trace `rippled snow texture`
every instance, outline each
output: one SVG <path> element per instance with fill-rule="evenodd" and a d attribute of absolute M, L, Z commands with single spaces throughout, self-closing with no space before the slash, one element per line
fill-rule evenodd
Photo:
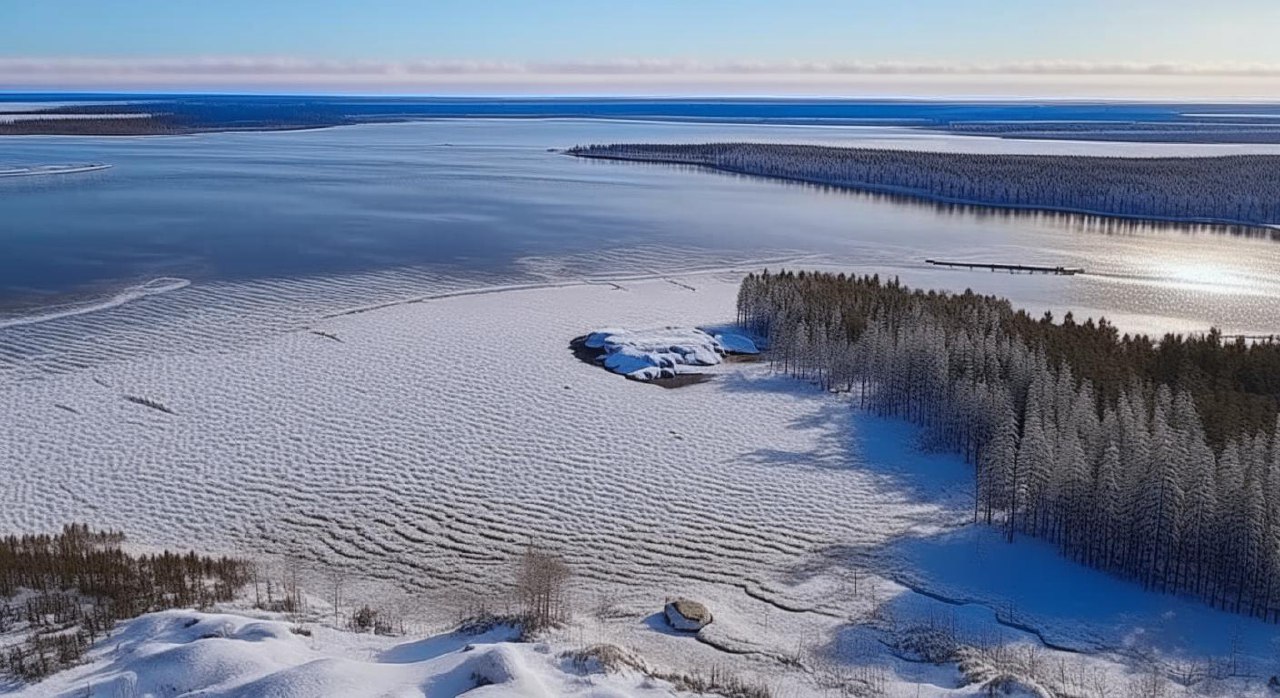
<path fill-rule="evenodd" d="M 562 550 L 584 578 L 669 588 L 691 580 L 758 588 L 769 575 L 832 543 L 875 545 L 920 523 L 936 524 L 938 508 L 877 467 L 854 469 L 860 432 L 849 408 L 813 389 L 770 374 L 765 364 L 730 364 L 710 383 L 665 392 L 622 379 L 575 360 L 567 341 L 598 327 L 720 323 L 733 318 L 737 275 L 624 283 L 622 289 L 592 285 L 451 297 L 332 318 L 300 331 L 236 352 L 159 356 L 0 386 L 8 485 L 0 491 L 0 525 L 9 530 L 56 527 L 71 519 L 124 529 L 139 543 L 294 554 L 317 561 L 352 563 L 365 573 L 428 588 L 464 586 L 482 592 L 507 579 L 511 557 L 531 541 Z M 162 404 L 171 414 L 129 398 Z M 948 477 L 929 487 L 945 491 Z"/>

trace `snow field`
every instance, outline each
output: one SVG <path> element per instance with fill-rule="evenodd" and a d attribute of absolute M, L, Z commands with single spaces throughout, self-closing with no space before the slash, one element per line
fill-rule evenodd
<path fill-rule="evenodd" d="M 719 667 L 767 685 L 779 696 L 820 694 L 823 674 L 873 666 L 895 695 L 976 695 L 977 688 L 955 689 L 956 670 L 902 659 L 884 645 L 888 632 L 943 618 L 964 628 L 965 636 L 1017 647 L 1063 646 L 1102 654 L 1041 650 L 1122 682 L 1140 651 L 1191 657 L 1218 656 L 1225 642 L 1197 642 L 1169 629 L 1172 616 L 1214 638 L 1245 636 L 1245 653 L 1262 672 L 1273 628 L 1202 608 L 1193 601 L 1135 593 L 1133 585 L 1080 569 L 1032 543 L 971 549 L 987 531 L 971 529 L 971 471 L 953 455 L 920 453 L 914 428 L 860 414 L 841 399 L 771 372 L 766 363 L 715 365 L 713 381 L 669 391 L 623 379 L 575 359 L 568 340 L 600 327 L 703 326 L 732 319 L 739 275 L 725 273 L 448 296 L 328 318 L 240 349 L 147 355 L 0 385 L 0 456 L 10 477 L 0 492 L 0 527 L 7 531 L 52 529 L 72 520 L 125 530 L 135 544 L 290 557 L 405 590 L 420 603 L 403 611 L 427 623 L 456 619 L 459 598 L 504 599 L 515 557 L 531 542 L 560 552 L 572 566 L 575 623 L 550 640 L 574 648 L 605 641 L 636 652 L 661 670 L 687 672 Z M 270 667 L 230 659 L 232 674 L 284 692 L 313 679 L 333 687 L 368 668 L 306 654 L 276 632 Z M 659 619 L 664 600 L 679 595 L 707 603 L 716 620 L 698 636 L 671 633 Z M 438 666 L 382 673 L 388 694 L 450 671 Z M 1037 595 L 1038 579 L 1076 580 Z M 1130 598 L 1089 613 L 1091 598 Z M 169 413 L 129 400 L 128 395 L 163 404 Z M 225 666 L 217 657 L 190 661 Z"/>
<path fill-rule="evenodd" d="M 606 579 L 667 578 L 685 573 L 736 581 L 778 556 L 790 558 L 828 540 L 852 503 L 884 503 L 876 478 L 843 470 L 855 462 L 843 445 L 849 412 L 759 366 L 735 367 L 714 384 L 669 393 L 627 383 L 573 359 L 566 340 L 610 319 L 641 327 L 667 317 L 691 324 L 710 307 L 727 316 L 737 287 L 727 280 L 692 279 L 696 292 L 659 281 L 639 282 L 625 291 L 593 286 L 453 298 L 337 318 L 318 326 L 341 342 L 300 331 L 240 354 L 160 357 L 3 388 L 10 459 L 24 464 L 2 514 L 8 527 L 51 527 L 89 501 L 101 524 L 125 526 L 150 542 L 290 552 L 327 562 L 376 560 L 370 571 L 398 578 L 422 576 L 421 585 L 486 584 L 528 540 L 564 547 L 589 573 Z M 884 519 L 889 531 L 866 530 L 869 544 L 915 524 L 917 513 L 937 506 L 906 503 Z M 171 408 L 172 416 L 122 399 L 122 395 L 146 396 Z M 515 352 L 494 347 L 494 337 L 510 336 L 515 326 L 521 339 Z M 779 465 L 804 466 L 801 478 Z M 67 503 L 65 507 L 36 506 L 41 500 Z M 733 392 L 733 407 L 725 408 L 724 392 Z"/>
<path fill-rule="evenodd" d="M 848 443 L 854 429 L 851 412 L 812 389 L 768 374 L 767 365 L 724 364 L 715 381 L 670 392 L 624 380 L 574 359 L 567 340 L 603 325 L 647 326 L 731 319 L 737 276 L 684 278 L 696 291 L 661 280 L 619 284 L 626 290 L 597 285 L 454 297 L 333 318 L 315 326 L 341 342 L 301 330 L 236 353 L 161 356 L 0 387 L 6 462 L 17 464 L 0 498 L 0 525 L 11 531 L 51 528 L 73 519 L 127 530 L 137 543 L 288 555 L 323 564 L 341 565 L 424 592 L 490 594 L 508 583 L 514 556 L 530 541 L 560 551 L 574 568 L 583 600 L 591 589 L 622 588 L 643 598 L 634 605 L 660 611 L 663 599 L 698 586 L 726 633 L 735 614 L 719 598 L 761 607 L 841 606 L 819 584 L 787 585 L 788 569 L 838 541 L 873 548 L 906 531 L 932 528 L 947 509 L 885 484 L 893 475 L 860 469 Z M 750 633 L 735 640 L 769 648 L 795 643 L 748 626 Z M 170 408 L 172 415 L 127 400 L 122 395 L 146 397 Z"/>

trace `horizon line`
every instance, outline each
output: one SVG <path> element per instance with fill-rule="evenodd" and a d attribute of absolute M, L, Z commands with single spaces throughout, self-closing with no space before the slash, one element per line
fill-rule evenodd
<path fill-rule="evenodd" d="M 734 60 L 714 61 L 662 58 L 546 61 L 503 61 L 456 59 L 405 59 L 401 60 L 339 59 L 261 55 L 205 55 L 157 57 L 65 56 L 0 56 L 0 76 L 10 78 L 52 74 L 66 76 L 128 78 L 170 76 L 197 77 L 268 76 L 349 78 L 359 76 L 401 80 L 466 76 L 543 77 L 591 76 L 709 77 L 756 76 L 933 76 L 1228 77 L 1259 78 L 1280 77 L 1280 64 L 1260 62 L 1101 61 L 1035 60 L 995 62 L 816 60 L 786 60 L 778 61 Z"/>

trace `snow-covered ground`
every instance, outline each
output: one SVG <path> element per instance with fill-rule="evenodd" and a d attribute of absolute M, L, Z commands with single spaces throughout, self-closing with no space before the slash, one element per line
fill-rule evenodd
<path fill-rule="evenodd" d="M 1250 675 L 1214 684 L 1229 695 L 1262 694 L 1266 678 L 1277 672 L 1275 628 L 1082 569 L 1035 542 L 1002 543 L 994 531 L 972 528 L 970 470 L 955 456 L 921 452 L 913 427 L 860 414 L 839 397 L 770 373 L 766 363 L 721 363 L 711 381 L 669 391 L 621 378 L 575 359 L 568 341 L 602 327 L 707 327 L 733 320 L 738 274 L 711 274 L 451 295 L 317 320 L 311 328 L 233 350 L 160 354 L 0 385 L 0 457 L 9 476 L 0 493 L 0 531 L 51 529 L 72 520 L 125 530 L 135 543 L 298 559 L 315 593 L 324 594 L 328 568 L 346 568 L 353 603 L 396 604 L 399 616 L 440 627 L 479 597 L 500 604 L 510 585 L 514 559 L 531 542 L 561 553 L 573 568 L 574 624 L 548 638 L 557 648 L 616 643 L 663 672 L 726 670 L 771 687 L 775 696 L 822 695 L 838 682 L 870 681 L 899 696 L 978 695 L 978 687 L 957 688 L 956 666 L 922 663 L 900 642 L 923 628 L 947 627 L 964 644 L 998 646 L 1036 666 L 1092 678 L 1119 696 L 1155 657 Z M 265 652 L 266 659 L 231 642 L 228 658 L 191 659 L 199 667 L 244 667 L 244 681 L 357 681 L 399 696 L 455 674 L 469 659 L 447 653 L 389 670 L 383 654 L 342 653 L 231 619 L 232 636 Z M 525 646 L 482 650 L 564 696 L 551 656 Z M 660 619 L 664 601 L 678 595 L 705 603 L 716 620 L 696 636 L 670 632 Z M 146 647 L 180 658 L 200 644 L 156 619 L 130 628 Z M 104 649 L 101 662 L 76 672 L 126 672 L 134 660 Z M 219 691 L 234 693 L 231 674 L 212 675 Z M 609 685 L 619 695 L 632 695 L 637 685 Z M 164 412 L 128 397 L 165 405 Z"/>
<path fill-rule="evenodd" d="M 516 643 L 514 630 L 504 626 L 478 635 L 451 633 L 415 640 L 338 631 L 320 626 L 294 624 L 278 619 L 260 619 L 237 614 L 170 611 L 148 615 L 125 623 L 81 665 L 26 690 L 26 695 L 66 698 L 117 698 L 121 696 L 269 696 L 273 698 L 354 698 L 364 696 L 457 696 L 530 698 L 638 696 L 673 696 L 672 687 L 629 668 L 612 673 L 595 664 L 579 662 L 544 643 Z"/>

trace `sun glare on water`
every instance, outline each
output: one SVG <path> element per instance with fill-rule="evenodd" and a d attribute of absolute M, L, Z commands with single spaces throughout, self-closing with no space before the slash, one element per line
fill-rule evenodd
<path fill-rule="evenodd" d="M 1198 290 L 1221 293 L 1239 292 L 1241 288 L 1248 285 L 1249 280 L 1240 274 L 1238 270 L 1214 263 L 1198 261 L 1177 261 L 1163 263 L 1157 267 L 1159 275 L 1180 286 L 1193 287 Z"/>

